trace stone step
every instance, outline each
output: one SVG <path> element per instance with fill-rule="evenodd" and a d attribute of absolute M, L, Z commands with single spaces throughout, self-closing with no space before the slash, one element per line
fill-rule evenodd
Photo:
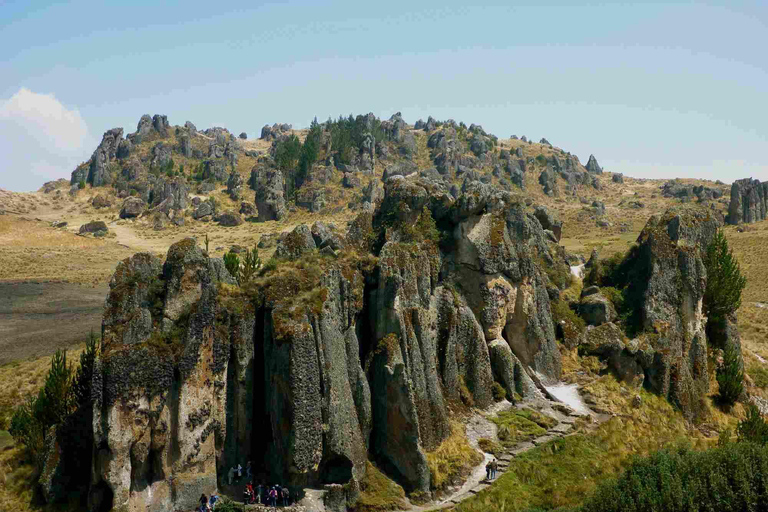
<path fill-rule="evenodd" d="M 534 448 L 535 446 L 533 443 L 529 442 L 525 442 L 517 445 L 510 453 L 514 455 L 518 455 Z"/>
<path fill-rule="evenodd" d="M 550 433 L 566 433 L 570 431 L 573 427 L 573 425 L 572 424 L 564 423 L 560 423 L 549 430 Z"/>
<path fill-rule="evenodd" d="M 480 483 L 469 491 L 470 493 L 477 494 L 482 491 L 490 487 L 490 484 L 484 483 Z"/>
<path fill-rule="evenodd" d="M 455 504 L 457 504 L 475 495 L 475 494 L 471 492 L 467 492 L 453 498 L 449 501 Z"/>
<path fill-rule="evenodd" d="M 539 446 L 553 440 L 558 438 L 560 436 L 554 435 L 547 435 L 540 437 L 533 440 L 532 443 L 537 446 Z"/>
<path fill-rule="evenodd" d="M 511 461 L 514 457 L 514 455 L 510 453 L 506 453 L 498 458 L 499 462 L 504 461 L 508 462 Z"/>

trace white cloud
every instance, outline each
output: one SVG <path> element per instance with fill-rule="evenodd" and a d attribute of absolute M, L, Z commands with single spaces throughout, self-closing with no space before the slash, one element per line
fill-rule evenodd
<path fill-rule="evenodd" d="M 38 188 L 45 180 L 67 177 L 76 165 L 87 158 L 94 147 L 85 122 L 77 109 L 68 109 L 51 94 L 39 94 L 22 87 L 9 99 L 0 101 L 0 151 L 4 156 L 5 162 L 0 172 L 0 187 L 16 190 L 29 190 Z"/>

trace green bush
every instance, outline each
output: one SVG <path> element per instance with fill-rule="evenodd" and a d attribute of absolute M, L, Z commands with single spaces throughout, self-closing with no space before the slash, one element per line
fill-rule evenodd
<path fill-rule="evenodd" d="M 732 344 L 727 344 L 724 350 L 723 363 L 717 368 L 717 379 L 719 386 L 719 393 L 718 398 L 721 403 L 728 407 L 732 406 L 742 394 L 744 389 L 743 378 L 744 376 L 740 358 L 740 351 Z"/>
<path fill-rule="evenodd" d="M 492 386 L 492 395 L 495 401 L 499 402 L 505 400 L 507 394 L 505 389 L 502 385 L 495 381 Z"/>
<path fill-rule="evenodd" d="M 240 277 L 240 261 L 239 256 L 235 253 L 229 252 L 224 255 L 223 259 L 225 266 L 230 275 L 239 283 Z"/>
<path fill-rule="evenodd" d="M 605 483 L 581 507 L 582 512 L 720 511 L 744 511 L 763 510 L 768 498 L 768 486 L 764 485 L 768 477 L 768 448 L 751 443 L 728 443 L 723 446 L 700 452 L 685 449 L 660 451 L 648 457 L 636 459 L 618 479 Z"/>
<path fill-rule="evenodd" d="M 78 183 L 78 187 L 80 190 L 85 189 L 86 185 L 86 184 L 85 180 L 80 180 Z"/>
<path fill-rule="evenodd" d="M 744 420 L 740 421 L 737 427 L 737 434 L 739 442 L 750 442 L 765 445 L 768 441 L 768 426 L 762 416 L 757 406 L 753 404 L 749 404 L 747 408 L 747 414 Z"/>
<path fill-rule="evenodd" d="M 611 286 L 601 287 L 600 291 L 613 305 L 616 311 L 620 313 L 620 312 L 624 311 L 624 296 L 621 290 Z"/>
<path fill-rule="evenodd" d="M 575 327 L 578 331 L 582 331 L 586 326 L 585 321 L 572 309 L 567 301 L 561 299 L 551 303 L 550 306 L 553 320 L 556 326 L 563 321 Z"/>

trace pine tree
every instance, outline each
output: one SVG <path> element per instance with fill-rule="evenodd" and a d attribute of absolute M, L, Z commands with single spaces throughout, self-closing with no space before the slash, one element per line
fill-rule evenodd
<path fill-rule="evenodd" d="M 721 403 L 728 407 L 732 406 L 738 399 L 741 395 L 744 389 L 743 379 L 744 375 L 739 355 L 739 352 L 733 344 L 727 344 L 724 350 L 723 363 L 718 367 L 717 374 L 717 379 L 719 386 L 719 399 Z"/>
<path fill-rule="evenodd" d="M 704 307 L 705 313 L 711 320 L 722 321 L 737 310 L 741 304 L 741 296 L 746 283 L 746 278 L 741 274 L 739 264 L 731 249 L 723 232 L 719 230 L 707 248 L 704 261 L 707 272 L 707 283 L 704 298 Z"/>

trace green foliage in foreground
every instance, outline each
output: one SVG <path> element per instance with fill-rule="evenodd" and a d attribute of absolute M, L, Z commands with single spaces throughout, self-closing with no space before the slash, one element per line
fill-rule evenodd
<path fill-rule="evenodd" d="M 768 448 L 752 443 L 728 443 L 720 447 L 701 452 L 685 449 L 660 451 L 647 458 L 637 459 L 617 480 L 607 482 L 580 508 L 584 512 L 622 512 L 667 511 L 672 512 L 705 511 L 751 511 L 764 510 L 768 499 Z"/>
<path fill-rule="evenodd" d="M 92 375 L 98 348 L 98 339 L 92 332 L 87 341 L 85 351 L 81 354 L 80 365 L 76 370 L 67 362 L 66 351 L 57 351 L 52 358 L 50 369 L 45 382 L 38 395 L 29 398 L 15 410 L 8 432 L 18 444 L 23 444 L 39 470 L 43 467 L 44 459 L 45 441 L 51 427 L 62 425 L 80 409 L 90 407 Z"/>

